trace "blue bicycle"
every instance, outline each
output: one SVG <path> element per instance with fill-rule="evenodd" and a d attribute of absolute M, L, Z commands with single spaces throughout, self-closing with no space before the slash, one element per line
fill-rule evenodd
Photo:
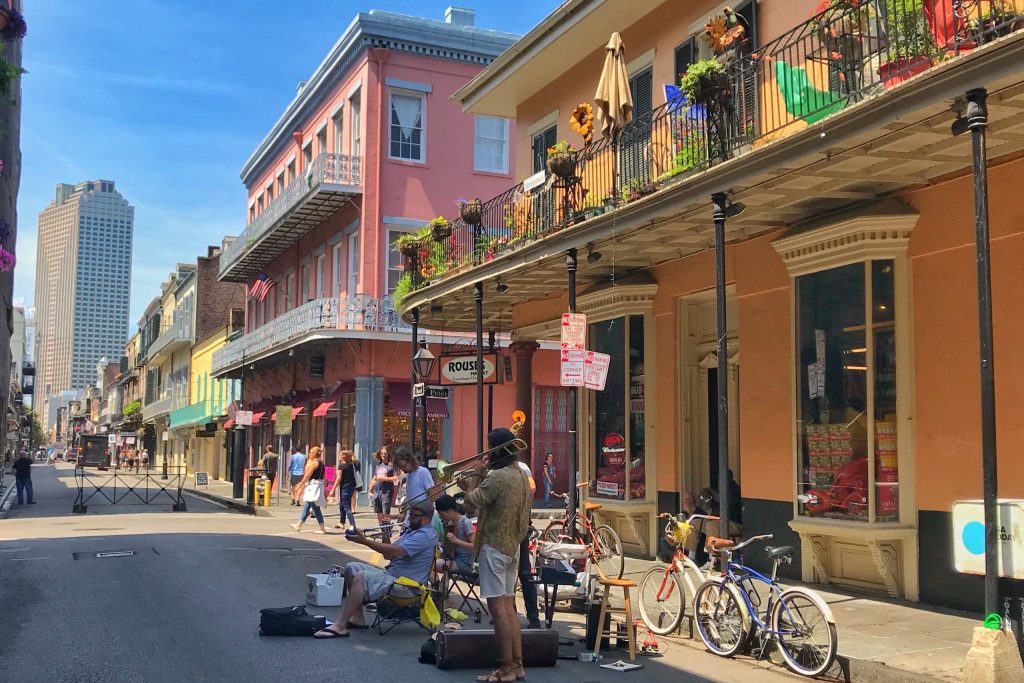
<path fill-rule="evenodd" d="M 727 539 L 709 539 L 709 550 L 721 557 L 722 575 L 706 580 L 695 594 L 694 603 L 697 629 L 705 645 L 711 652 L 720 656 L 731 657 L 741 650 L 748 649 L 759 639 L 762 652 L 771 641 L 775 641 L 786 665 L 796 673 L 811 677 L 818 676 L 830 667 L 837 653 L 837 632 L 833 615 L 824 600 L 814 592 L 800 587 L 783 589 L 776 580 L 779 564 L 792 562 L 794 550 L 788 546 L 765 548 L 772 562 L 771 578 L 767 577 L 753 569 L 732 561 L 733 554 L 754 542 L 771 539 L 772 535 L 754 536 L 738 545 Z M 767 597 L 763 610 L 757 583 L 765 584 Z"/>

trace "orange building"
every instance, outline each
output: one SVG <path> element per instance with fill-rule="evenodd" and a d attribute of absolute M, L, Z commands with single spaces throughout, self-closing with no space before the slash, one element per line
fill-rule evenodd
<path fill-rule="evenodd" d="M 989 90 L 989 164 L 1001 497 L 1024 496 L 1016 444 L 1024 434 L 1013 414 L 1024 395 L 1024 325 L 1019 314 L 1024 296 L 1024 201 L 1015 193 L 1024 129 L 1024 5 L 1008 3 L 999 14 L 954 14 L 950 2 L 825 4 L 802 0 L 747 0 L 729 9 L 711 2 L 569 0 L 454 96 L 471 113 L 516 116 L 519 178 L 540 174 L 484 203 L 485 215 L 506 217 L 503 241 L 480 262 L 458 263 L 407 298 L 405 308 L 419 307 L 423 325 L 472 326 L 475 285 L 507 285 L 507 293 L 486 300 L 487 323 L 502 317 L 519 340 L 552 338 L 567 307 L 567 252 L 578 254 L 578 311 L 589 316 L 588 348 L 612 356 L 604 391 L 580 390 L 580 474 L 632 553 L 652 556 L 659 529 L 656 513 L 679 511 L 680 494 L 717 486 L 717 339 L 712 193 L 725 192 L 735 209 L 726 224 L 728 459 L 741 492 L 743 536 L 766 533 L 799 549 L 790 575 L 961 608 L 981 609 L 982 578 L 955 572 L 954 553 L 962 542 L 950 516 L 954 501 L 981 498 L 978 319 L 970 138 L 949 132 L 968 89 Z M 622 35 L 634 119 L 613 143 L 600 138 L 586 146 L 569 121 L 580 102 L 593 102 L 611 32 Z M 548 148 L 562 139 L 579 147 L 574 172 L 560 179 L 547 170 Z M 671 89 L 689 72 L 720 74 L 703 86 L 692 75 L 683 97 Z M 452 240 L 477 240 L 472 227 L 455 220 Z"/>

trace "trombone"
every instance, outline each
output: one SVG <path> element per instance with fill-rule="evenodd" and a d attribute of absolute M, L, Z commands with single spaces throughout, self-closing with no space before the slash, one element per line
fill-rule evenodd
<path fill-rule="evenodd" d="M 514 422 L 509 429 L 516 438 L 506 443 L 480 452 L 470 457 L 455 463 L 449 463 L 443 460 L 439 460 L 437 466 L 437 482 L 422 493 L 411 500 L 407 500 L 399 507 L 399 515 L 405 515 L 411 507 L 424 500 L 431 500 L 453 486 L 457 485 L 465 479 L 478 478 L 482 476 L 476 469 L 482 459 L 503 450 L 516 458 L 528 450 L 529 446 L 524 440 L 518 437 L 525 423 L 525 415 L 520 411 L 514 411 L 513 418 Z"/>

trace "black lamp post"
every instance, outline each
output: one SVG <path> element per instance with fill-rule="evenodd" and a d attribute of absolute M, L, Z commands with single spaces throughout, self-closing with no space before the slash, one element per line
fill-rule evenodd
<path fill-rule="evenodd" d="M 413 371 L 418 381 L 424 384 L 431 376 L 436 360 L 435 356 L 429 350 L 425 339 L 419 340 L 419 348 L 412 359 Z M 426 461 L 427 435 L 427 418 L 426 397 L 424 394 L 420 399 L 423 417 L 422 426 L 422 438 L 421 451 Z"/>

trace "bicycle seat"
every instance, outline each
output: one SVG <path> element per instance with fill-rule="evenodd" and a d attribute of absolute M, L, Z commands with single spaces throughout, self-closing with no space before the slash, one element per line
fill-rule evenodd
<path fill-rule="evenodd" d="M 734 540 L 709 536 L 706 541 L 705 550 L 708 552 L 713 552 L 717 550 L 721 550 L 735 545 Z"/>
<path fill-rule="evenodd" d="M 766 546 L 765 549 L 772 561 L 777 561 L 794 557 L 795 552 L 794 548 L 790 546 L 780 546 L 778 547 Z"/>
<path fill-rule="evenodd" d="M 602 504 L 587 502 L 584 505 L 584 511 L 595 511 L 600 509 L 603 507 Z"/>

